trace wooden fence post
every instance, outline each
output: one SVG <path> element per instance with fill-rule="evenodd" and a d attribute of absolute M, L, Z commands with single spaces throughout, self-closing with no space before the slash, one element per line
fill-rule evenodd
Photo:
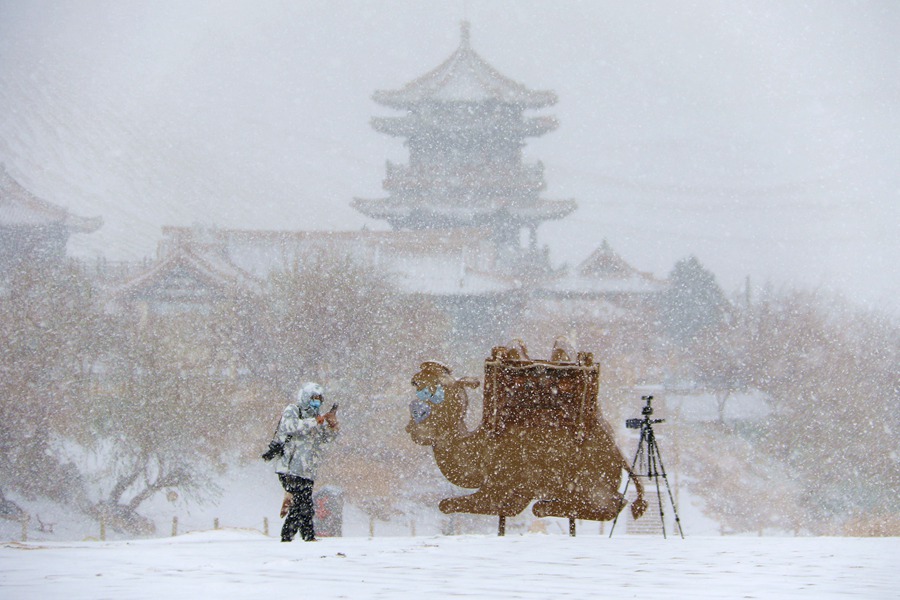
<path fill-rule="evenodd" d="M 177 536 L 178 532 L 178 517 L 174 515 L 172 522 L 172 537 L 173 537 Z"/>

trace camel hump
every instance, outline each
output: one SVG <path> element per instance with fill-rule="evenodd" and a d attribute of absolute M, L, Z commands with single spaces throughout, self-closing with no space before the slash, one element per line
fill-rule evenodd
<path fill-rule="evenodd" d="M 522 340 L 517 338 L 512 340 L 508 346 L 497 346 L 493 348 L 490 360 L 525 361 L 530 361 L 526 345 Z"/>
<path fill-rule="evenodd" d="M 551 355 L 551 362 L 558 363 L 567 362 L 571 362 L 571 356 L 574 354 L 573 349 L 571 344 L 565 336 L 558 336 L 554 342 Z"/>

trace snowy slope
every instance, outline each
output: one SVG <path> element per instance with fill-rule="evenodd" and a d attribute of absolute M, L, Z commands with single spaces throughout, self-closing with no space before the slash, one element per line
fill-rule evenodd
<path fill-rule="evenodd" d="M 353 538 L 332 538 L 313 543 L 284 544 L 251 530 L 218 530 L 150 540 L 105 542 L 8 542 L 0 550 L 0 597 L 7 599 L 47 598 L 128 600 L 134 598 L 216 598 L 220 600 L 256 598 L 434 598 L 457 597 L 502 598 L 791 598 L 894 598 L 900 582 L 898 539 L 729 537 L 662 538 L 634 536 L 616 537 L 531 534 L 502 537 L 484 536 Z"/>

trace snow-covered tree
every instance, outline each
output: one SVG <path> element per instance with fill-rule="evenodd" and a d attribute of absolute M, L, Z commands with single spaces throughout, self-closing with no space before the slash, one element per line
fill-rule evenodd
<path fill-rule="evenodd" d="M 729 304 L 713 274 L 702 265 L 696 257 L 691 256 L 677 262 L 668 278 L 669 287 L 661 296 L 659 314 L 664 327 L 673 340 L 683 348 L 689 346 L 703 331 L 717 326 L 725 322 L 729 308 Z"/>
<path fill-rule="evenodd" d="M 82 269 L 74 262 L 62 263 L 33 262 L 22 264 L 4 283 L 0 300 L 0 487 L 8 487 L 31 497 L 40 495 L 77 503 L 82 499 L 81 481 L 68 456 L 60 448 L 61 441 L 73 423 L 81 418 L 102 341 L 98 336 L 99 311 L 92 288 Z"/>
<path fill-rule="evenodd" d="M 210 497 L 216 490 L 214 474 L 224 466 L 224 458 L 238 441 L 232 436 L 238 424 L 232 403 L 237 383 L 228 370 L 230 351 L 218 344 L 214 321 L 193 314 L 148 317 L 140 320 L 124 318 L 115 320 L 113 342 L 103 361 L 104 375 L 92 398 L 91 418 L 84 422 L 82 443 L 98 454 L 103 495 L 92 511 L 113 525 L 132 532 L 143 532 L 150 526 L 138 513 L 141 504 L 159 492 L 170 490 L 200 499 Z"/>
<path fill-rule="evenodd" d="M 895 439 L 900 423 L 895 403 L 900 389 L 900 329 L 889 318 L 849 308 L 844 302 L 827 302 L 816 294 L 796 292 L 760 305 L 758 316 L 756 382 L 773 400 L 774 412 L 765 442 L 773 453 L 781 454 L 805 483 L 804 505 L 822 533 L 837 533 L 845 520 L 863 514 L 891 515 L 900 512 L 900 463 Z"/>

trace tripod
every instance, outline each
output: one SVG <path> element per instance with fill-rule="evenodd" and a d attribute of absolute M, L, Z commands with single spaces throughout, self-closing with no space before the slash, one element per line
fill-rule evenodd
<path fill-rule="evenodd" d="M 633 477 L 644 477 L 655 482 L 657 494 L 663 537 L 666 538 L 666 532 L 662 498 L 659 480 L 661 476 L 665 483 L 669 499 L 672 506 L 676 525 L 683 540 L 684 536 L 674 499 L 667 477 L 661 455 L 652 426 L 657 423 L 663 423 L 665 419 L 650 419 L 653 412 L 651 404 L 653 396 L 645 396 L 641 398 L 647 402 L 642 411 L 643 419 L 626 419 L 626 427 L 632 429 L 641 429 L 640 439 L 629 477 L 623 492 L 623 497 L 626 493 Z M 613 522 L 610 532 L 611 538 L 618 519 L 618 514 Z M 634 470 L 637 466 L 641 474 Z M 642 474 L 646 471 L 646 475 Z"/>

